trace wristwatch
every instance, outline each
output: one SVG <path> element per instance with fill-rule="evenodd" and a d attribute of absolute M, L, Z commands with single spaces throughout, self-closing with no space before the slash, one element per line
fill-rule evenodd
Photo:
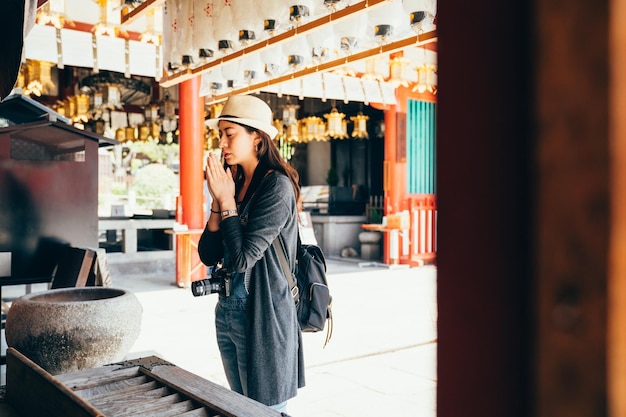
<path fill-rule="evenodd" d="M 221 213 L 221 217 L 223 218 L 233 216 L 238 214 L 237 210 L 230 209 L 232 210 L 223 210 Z"/>

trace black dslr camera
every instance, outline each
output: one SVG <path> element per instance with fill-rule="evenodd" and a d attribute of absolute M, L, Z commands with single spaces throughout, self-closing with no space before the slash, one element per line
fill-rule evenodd
<path fill-rule="evenodd" d="M 231 273 L 224 268 L 223 268 L 213 270 L 210 278 L 192 282 L 191 285 L 192 294 L 197 297 L 209 294 L 216 293 L 225 297 L 229 297 L 231 294 Z"/>

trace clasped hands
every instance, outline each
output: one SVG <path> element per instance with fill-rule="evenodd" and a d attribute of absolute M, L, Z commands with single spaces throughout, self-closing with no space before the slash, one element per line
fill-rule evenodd
<path fill-rule="evenodd" d="M 232 202 L 233 206 L 234 204 L 235 186 L 230 167 L 224 168 L 219 156 L 215 153 L 211 152 L 207 157 L 205 171 L 205 175 L 209 192 L 213 200 L 213 204 L 217 204 L 222 210 L 227 208 L 223 204 Z M 225 204 L 229 206 L 231 204 Z"/>

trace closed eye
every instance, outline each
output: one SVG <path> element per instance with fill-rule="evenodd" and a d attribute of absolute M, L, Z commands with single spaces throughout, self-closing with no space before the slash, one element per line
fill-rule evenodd
<path fill-rule="evenodd" d="M 236 132 L 235 129 L 231 128 L 228 128 L 221 132 L 220 137 L 224 136 L 224 135 L 228 138 L 229 138 L 233 137 Z"/>

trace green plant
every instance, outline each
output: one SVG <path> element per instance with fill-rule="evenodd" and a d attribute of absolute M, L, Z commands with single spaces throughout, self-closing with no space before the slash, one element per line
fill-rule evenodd
<path fill-rule="evenodd" d="M 378 224 L 382 223 L 382 214 L 381 210 L 375 207 L 369 207 L 369 222 L 374 224 Z"/>
<path fill-rule="evenodd" d="M 125 184 L 117 182 L 112 182 L 111 185 L 111 194 L 121 196 L 126 196 L 128 192 L 127 187 Z"/>
<path fill-rule="evenodd" d="M 328 170 L 326 178 L 326 183 L 330 186 L 337 186 L 339 181 L 339 177 L 335 168 L 332 167 Z"/>
<path fill-rule="evenodd" d="M 137 171 L 132 184 L 130 188 L 135 192 L 138 206 L 145 209 L 153 209 L 162 208 L 162 200 L 165 195 L 174 196 L 178 194 L 179 184 L 179 178 L 172 170 L 161 164 L 153 163 L 145 166 Z"/>
<path fill-rule="evenodd" d="M 140 157 L 144 160 L 148 160 L 152 162 L 167 164 L 172 160 L 178 160 L 179 150 L 178 144 L 162 144 L 152 141 L 147 141 L 145 142 L 132 142 L 127 145 L 134 154 L 135 158 Z M 140 161 L 136 161 L 136 163 L 132 165 L 133 172 L 144 164 Z"/>

